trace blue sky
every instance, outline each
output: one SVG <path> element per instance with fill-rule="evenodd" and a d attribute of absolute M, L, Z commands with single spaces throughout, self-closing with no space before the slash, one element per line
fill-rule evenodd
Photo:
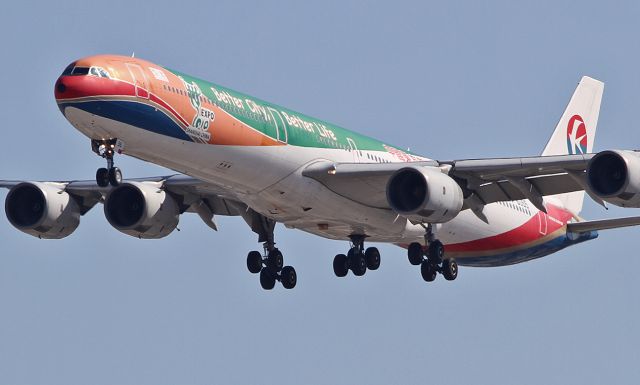
<path fill-rule="evenodd" d="M 347 250 L 346 242 L 328 241 L 279 226 L 275 237 L 288 262 L 296 267 L 300 281 L 294 291 L 263 291 L 244 265 L 247 251 L 260 248 L 252 231 L 238 218 L 221 218 L 217 234 L 191 215 L 181 217 L 180 231 L 158 241 L 143 241 L 124 236 L 109 226 L 99 205 L 86 215 L 76 233 L 62 241 L 40 241 L 14 230 L 3 215 L 0 219 L 0 384 L 305 384 L 400 383 L 636 384 L 640 378 L 640 338 L 638 228 L 603 232 L 599 239 L 532 262 L 504 268 L 462 268 L 457 281 L 426 284 L 400 248 L 381 245 L 382 267 L 359 278 L 336 279 L 330 266 L 334 254 Z M 440 160 L 539 154 L 582 74 L 590 75 L 606 83 L 595 148 L 640 148 L 637 113 L 640 108 L 638 2 L 420 2 L 398 1 L 384 5 L 366 1 L 280 2 L 24 2 L 6 4 L 0 17 L 3 44 L 0 79 L 3 88 L 0 179 L 91 179 L 102 160 L 91 153 L 88 140 L 67 124 L 53 100 L 53 83 L 64 67 L 74 59 L 98 53 L 131 54 L 266 99 Z M 117 162 L 129 177 L 168 173 L 163 169 L 134 159 L 119 158 Z M 589 219 L 639 214 L 638 210 L 604 209 L 589 201 L 582 214 Z"/>

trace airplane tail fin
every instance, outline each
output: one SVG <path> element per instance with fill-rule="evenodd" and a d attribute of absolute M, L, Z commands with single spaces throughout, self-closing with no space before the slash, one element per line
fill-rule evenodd
<path fill-rule="evenodd" d="M 604 87 L 604 83 L 584 75 L 579 83 L 556 127 L 550 139 L 542 152 L 542 156 L 551 155 L 584 154 L 592 152 Z M 564 207 L 576 215 L 581 211 L 584 199 L 584 191 L 556 195 Z"/>

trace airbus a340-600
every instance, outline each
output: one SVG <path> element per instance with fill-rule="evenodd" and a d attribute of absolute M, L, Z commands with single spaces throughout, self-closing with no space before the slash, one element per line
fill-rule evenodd
<path fill-rule="evenodd" d="M 333 265 L 335 276 L 358 275 L 380 268 L 380 253 L 376 247 L 364 247 L 369 242 L 392 243 L 405 248 L 411 265 L 419 266 L 424 281 L 433 281 L 440 273 L 446 280 L 455 280 L 460 266 L 500 266 L 524 262 L 597 237 L 599 230 L 640 224 L 640 217 L 584 221 L 580 216 L 585 193 L 598 203 L 640 208 L 640 151 L 610 150 L 592 153 L 604 83 L 583 76 L 541 156 L 442 161 L 430 159 L 311 117 L 140 59 L 122 56 L 102 55 L 80 59 L 70 64 L 55 83 L 55 99 L 66 120 L 90 140 L 92 150 L 106 160 L 106 167 L 97 169 L 95 181 L 0 181 L 0 187 L 10 188 L 4 207 L 10 223 L 22 232 L 44 239 L 60 239 L 72 234 L 79 225 L 81 216 L 101 202 L 108 222 L 124 234 L 140 238 L 162 238 L 174 231 L 183 212 L 197 213 L 207 225 L 216 231 L 215 215 L 242 216 L 265 249 L 247 253 L 248 271 L 259 275 L 262 288 L 271 290 L 279 280 L 287 290 L 297 285 L 296 269 L 284 265 L 283 253 L 275 246 L 274 231 L 276 222 L 326 238 L 349 241 L 349 249 L 334 256 Z M 179 174 L 126 180 L 113 162 L 116 154 L 125 154 L 175 170 Z"/>

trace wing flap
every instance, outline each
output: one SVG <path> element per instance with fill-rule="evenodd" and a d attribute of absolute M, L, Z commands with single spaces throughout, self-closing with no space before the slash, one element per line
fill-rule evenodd
<path fill-rule="evenodd" d="M 451 173 L 462 177 L 471 176 L 486 181 L 495 181 L 509 177 L 517 177 L 528 178 L 536 176 L 543 176 L 564 173 L 568 171 L 584 171 L 589 161 L 595 154 L 578 154 L 576 155 L 542 156 L 534 157 L 510 158 L 480 159 L 449 161 L 441 162 L 441 164 L 447 164 L 452 166 Z"/>
<path fill-rule="evenodd" d="M 552 195 L 575 191 L 579 191 L 583 189 L 582 185 L 567 173 L 562 174 L 558 174 L 525 178 L 542 196 Z M 527 197 L 515 186 L 508 180 L 498 180 L 500 181 L 486 183 L 472 189 L 482 201 L 486 204 L 502 201 L 527 199 Z"/>

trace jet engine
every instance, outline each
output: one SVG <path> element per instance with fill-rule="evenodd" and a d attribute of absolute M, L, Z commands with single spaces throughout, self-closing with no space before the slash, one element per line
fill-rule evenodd
<path fill-rule="evenodd" d="M 629 207 L 636 208 L 640 207 L 640 153 L 631 151 L 617 150 L 608 150 L 596 154 L 590 161 L 587 167 L 587 179 L 590 190 L 597 196 L 605 201 L 620 207 Z"/>
<path fill-rule="evenodd" d="M 449 221 L 458 215 L 463 205 L 463 193 L 457 182 L 437 168 L 433 167 L 405 167 L 395 172 L 390 178 L 387 184 L 386 191 L 387 200 L 391 208 L 398 213 L 406 217 L 413 222 L 442 223 Z"/>
<path fill-rule="evenodd" d="M 23 182 L 13 187 L 9 192 L 5 201 L 5 212 L 10 223 L 19 230 L 30 235 L 43 239 L 61 239 L 73 233 L 79 225 L 81 213 L 80 207 L 73 197 L 64 191 L 64 185 L 52 183 L 32 182 Z"/>
<path fill-rule="evenodd" d="M 176 201 L 155 183 L 151 182 L 131 182 L 124 183 L 110 191 L 105 200 L 104 205 L 105 216 L 110 224 L 122 233 L 139 238 L 148 239 L 159 239 L 168 235 L 178 226 L 180 211 Z"/>

